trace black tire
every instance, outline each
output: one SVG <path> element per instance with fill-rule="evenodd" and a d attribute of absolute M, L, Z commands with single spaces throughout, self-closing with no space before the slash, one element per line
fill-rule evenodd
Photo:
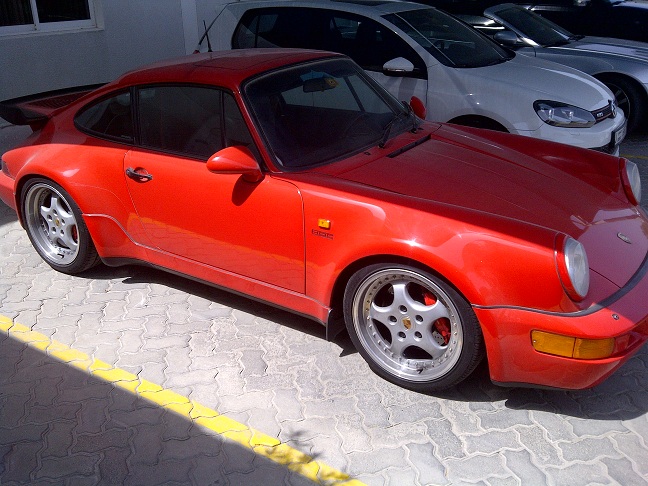
<path fill-rule="evenodd" d="M 630 81 L 626 79 L 617 77 L 605 77 L 600 80 L 611 90 L 615 97 L 616 104 L 625 114 L 627 121 L 627 128 L 629 134 L 641 128 L 648 109 L 648 100 L 644 93 Z"/>
<path fill-rule="evenodd" d="M 484 356 L 483 336 L 477 319 L 468 302 L 453 288 L 441 279 L 417 268 L 398 264 L 378 264 L 364 268 L 352 276 L 347 285 L 344 297 L 344 312 L 346 325 L 350 336 L 357 349 L 375 373 L 389 381 L 403 387 L 421 392 L 439 391 L 457 385 L 471 374 Z"/>
<path fill-rule="evenodd" d="M 77 274 L 96 266 L 100 261 L 98 254 L 83 219 L 79 208 L 67 192 L 59 185 L 51 181 L 39 178 L 30 180 L 23 188 L 21 192 L 21 203 L 25 227 L 32 244 L 41 257 L 55 270 L 68 274 Z"/>

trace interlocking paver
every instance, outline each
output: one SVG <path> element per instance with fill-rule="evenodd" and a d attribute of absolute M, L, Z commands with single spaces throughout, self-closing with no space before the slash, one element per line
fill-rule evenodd
<path fill-rule="evenodd" d="M 417 474 L 417 479 L 420 484 L 428 484 L 443 485 L 449 482 L 445 472 L 445 466 L 434 456 L 434 447 L 430 444 L 418 444 L 414 443 L 406 446 L 406 448 L 409 452 L 408 459 Z"/>
<path fill-rule="evenodd" d="M 547 478 L 541 468 L 533 462 L 530 452 L 523 449 L 521 450 L 504 450 L 501 453 L 504 458 L 507 469 L 511 470 L 515 478 L 519 480 L 521 484 L 537 485 L 548 484 Z"/>

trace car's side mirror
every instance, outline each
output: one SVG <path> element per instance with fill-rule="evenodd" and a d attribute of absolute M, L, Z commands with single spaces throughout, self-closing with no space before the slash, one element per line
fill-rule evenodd
<path fill-rule="evenodd" d="M 412 73 L 414 70 L 414 64 L 410 61 L 402 57 L 398 57 L 387 62 L 383 65 L 383 70 L 386 74 L 395 75 L 401 75 L 407 73 Z"/>
<path fill-rule="evenodd" d="M 209 158 L 207 162 L 207 168 L 210 172 L 222 174 L 241 174 L 244 180 L 250 182 L 260 182 L 263 178 L 263 173 L 252 153 L 248 148 L 241 146 L 230 146 L 219 151 Z"/>
<path fill-rule="evenodd" d="M 501 31 L 496 33 L 493 37 L 495 41 L 505 46 L 512 47 L 517 47 L 521 46 L 526 45 L 525 42 L 520 39 L 517 34 L 511 31 Z"/>
<path fill-rule="evenodd" d="M 426 109 L 424 104 L 421 99 L 413 95 L 410 100 L 409 104 L 413 111 L 416 116 L 422 119 L 426 119 Z"/>

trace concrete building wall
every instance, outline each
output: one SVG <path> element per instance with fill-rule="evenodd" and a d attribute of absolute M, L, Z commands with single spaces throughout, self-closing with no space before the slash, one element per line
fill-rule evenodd
<path fill-rule="evenodd" d="M 165 58 L 183 55 L 193 50 L 199 34 L 195 0 L 95 0 L 96 27 L 87 29 L 53 32 L 36 32 L 0 35 L 0 100 L 56 89 L 80 85 L 107 82 L 124 72 L 144 64 Z"/>

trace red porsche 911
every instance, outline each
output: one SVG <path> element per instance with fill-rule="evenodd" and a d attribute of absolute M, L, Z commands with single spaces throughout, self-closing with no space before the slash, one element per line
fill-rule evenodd
<path fill-rule="evenodd" d="M 330 339 L 345 325 L 356 347 L 374 371 L 393 383 L 419 391 L 441 390 L 464 380 L 485 356 L 494 383 L 576 389 L 591 387 L 608 377 L 648 339 L 648 217 L 639 204 L 641 189 L 637 166 L 623 158 L 519 136 L 421 121 L 420 103 L 400 104 L 346 57 L 325 52 L 265 49 L 202 54 L 156 64 L 129 73 L 99 89 L 56 92 L 2 102 L 0 114 L 11 122 L 31 125 L 35 132 L 20 146 L 2 155 L 0 198 L 16 211 L 38 254 L 56 270 L 74 275 L 98 264 L 145 263 L 259 299 L 322 322 Z"/>

